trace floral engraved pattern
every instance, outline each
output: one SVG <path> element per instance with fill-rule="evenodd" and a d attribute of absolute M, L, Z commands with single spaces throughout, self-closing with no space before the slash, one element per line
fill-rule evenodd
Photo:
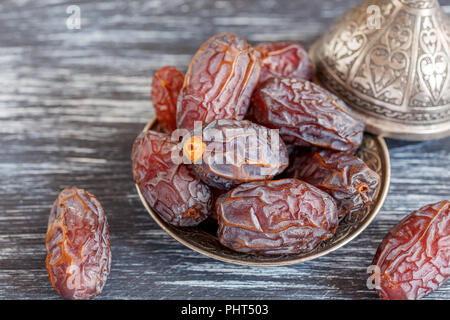
<path fill-rule="evenodd" d="M 376 118 L 413 125 L 444 124 L 450 121 L 450 20 L 440 8 L 436 0 L 377 0 L 364 2 L 342 16 L 330 33 L 326 34 L 317 44 L 313 58 L 316 69 L 316 79 L 328 89 L 334 92 L 350 105 L 361 112 Z M 367 28 L 367 8 L 374 4 L 380 7 L 382 17 L 381 28 L 374 30 Z"/>
<path fill-rule="evenodd" d="M 403 100 L 404 87 L 407 83 L 410 64 L 410 60 L 412 39 L 412 31 L 414 23 L 414 16 L 401 11 L 390 28 L 386 29 L 384 34 L 380 38 L 368 51 L 362 64 L 351 85 L 355 88 L 366 94 L 383 101 L 398 105 L 402 104 Z"/>
<path fill-rule="evenodd" d="M 336 26 L 332 32 L 322 40 L 322 44 L 327 54 L 323 57 L 328 65 L 334 69 L 339 77 L 344 80 L 348 78 L 350 69 L 354 62 L 361 54 L 363 49 L 372 39 L 376 33 L 376 29 L 369 28 L 367 21 L 367 5 L 361 4 L 351 11 L 348 16 L 338 21 Z M 386 17 L 390 15 L 394 7 L 389 1 L 381 1 L 385 3 L 380 6 L 381 12 L 381 24 L 385 23 Z"/>
<path fill-rule="evenodd" d="M 448 57 L 445 51 L 443 51 L 442 43 L 435 25 L 430 17 L 423 17 L 421 23 L 421 29 L 419 37 L 419 45 L 418 50 L 420 54 L 417 61 L 417 77 L 414 82 L 413 91 L 410 102 L 413 107 L 426 107 L 429 105 L 439 105 L 448 104 L 450 100 L 449 76 L 448 67 Z"/>
<path fill-rule="evenodd" d="M 442 36 L 444 37 L 444 41 L 449 42 L 450 42 L 450 18 L 449 20 L 445 12 L 441 12 L 440 14 L 436 16 L 437 21 L 437 25 L 441 25 L 442 33 L 443 31 Z"/>

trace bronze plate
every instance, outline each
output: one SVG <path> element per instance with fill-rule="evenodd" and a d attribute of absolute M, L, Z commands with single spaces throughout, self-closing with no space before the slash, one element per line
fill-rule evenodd
<path fill-rule="evenodd" d="M 329 253 L 339 248 L 349 242 L 361 233 L 370 223 L 375 217 L 380 210 L 385 200 L 389 188 L 390 180 L 390 161 L 388 149 L 383 138 L 369 134 L 365 134 L 362 146 L 357 152 L 357 155 L 366 162 L 369 167 L 377 172 L 381 178 L 381 185 L 375 202 L 369 207 L 364 210 L 348 215 L 341 221 L 334 237 L 322 243 L 312 252 L 292 255 L 282 255 L 272 256 L 254 255 L 235 252 L 221 245 L 218 240 L 212 228 L 206 222 L 197 227 L 191 227 L 187 228 L 175 227 L 169 224 L 162 219 L 150 207 L 140 191 L 139 187 L 136 184 L 136 189 L 143 204 L 151 216 L 161 228 L 179 242 L 193 250 L 212 258 L 222 261 L 241 265 L 258 266 L 277 266 L 290 265 L 314 259 Z M 151 129 L 159 131 L 159 127 L 155 117 L 144 129 L 144 131 Z"/>

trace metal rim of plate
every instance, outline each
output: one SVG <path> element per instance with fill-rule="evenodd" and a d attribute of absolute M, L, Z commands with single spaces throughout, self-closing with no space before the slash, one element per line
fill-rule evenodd
<path fill-rule="evenodd" d="M 250 266 L 283 266 L 296 264 L 318 258 L 338 249 L 351 241 L 359 235 L 371 223 L 382 207 L 386 198 L 389 189 L 390 181 L 390 161 L 388 148 L 384 140 L 381 136 L 375 136 L 370 134 L 366 134 L 362 146 L 368 145 L 367 150 L 362 150 L 362 155 L 358 154 L 363 160 L 371 162 L 371 165 L 376 167 L 376 171 L 380 174 L 381 183 L 376 200 L 370 207 L 356 214 L 348 215 L 341 221 L 334 237 L 322 243 L 311 252 L 301 254 L 279 255 L 273 256 L 255 255 L 236 252 L 221 245 L 216 236 L 200 227 L 175 227 L 167 223 L 155 212 L 151 208 L 142 194 L 138 185 L 135 185 L 138 194 L 142 203 L 154 221 L 173 238 L 185 246 L 197 252 L 214 259 L 225 262 L 239 265 Z M 145 127 L 142 131 L 147 131 L 153 128 L 158 124 L 155 116 Z"/>

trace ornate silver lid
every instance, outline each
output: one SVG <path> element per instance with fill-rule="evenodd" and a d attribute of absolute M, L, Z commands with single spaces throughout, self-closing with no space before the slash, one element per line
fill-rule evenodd
<path fill-rule="evenodd" d="M 423 140 L 442 137 L 450 135 L 450 20 L 440 7 L 436 0 L 374 0 L 363 2 L 343 15 L 324 36 L 313 45 L 310 52 L 315 68 L 314 80 L 337 95 L 365 119 L 368 132 L 396 138 L 411 140 Z"/>

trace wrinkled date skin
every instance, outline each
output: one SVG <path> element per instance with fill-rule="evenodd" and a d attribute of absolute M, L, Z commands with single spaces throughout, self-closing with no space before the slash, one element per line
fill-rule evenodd
<path fill-rule="evenodd" d="M 259 84 L 260 84 L 273 77 L 289 77 L 301 79 L 310 80 L 312 75 L 312 64 L 305 49 L 301 44 L 293 42 L 264 42 L 255 47 L 256 50 L 261 53 L 261 62 L 262 66 Z"/>
<path fill-rule="evenodd" d="M 280 129 L 280 133 L 286 144 L 294 144 L 298 146 L 315 146 L 339 151 L 352 152 L 356 150 L 362 142 L 364 126 L 363 122 L 355 117 L 344 103 L 329 92 L 315 84 L 305 80 L 289 78 L 271 78 L 257 89 L 253 97 L 252 114 L 251 118 L 259 123 L 268 127 Z"/>
<path fill-rule="evenodd" d="M 212 193 L 213 207 L 208 218 L 211 221 L 215 223 L 217 223 L 217 213 L 215 207 L 215 205 L 217 201 L 220 197 L 221 196 L 229 191 L 230 190 L 225 190 L 214 188 L 210 188 Z"/>
<path fill-rule="evenodd" d="M 336 201 L 339 211 L 340 217 L 350 212 L 354 212 L 363 209 L 372 203 L 378 193 L 380 182 L 380 178 L 378 174 L 372 170 L 360 159 L 353 155 L 341 152 L 328 150 L 321 150 L 323 151 L 312 152 L 296 158 L 292 166 L 287 170 L 286 175 L 291 178 L 296 178 L 305 181 L 330 194 Z"/>
<path fill-rule="evenodd" d="M 338 224 L 337 209 L 334 201 L 330 195 L 306 183 L 296 179 L 256 182 L 240 185 L 218 199 L 216 206 L 219 227 L 218 236 L 220 243 L 233 250 L 246 253 L 268 255 L 304 253 L 313 250 L 320 242 L 333 236 Z"/>
<path fill-rule="evenodd" d="M 271 179 L 285 170 L 290 162 L 286 147 L 279 135 L 277 130 L 272 130 L 245 120 L 215 120 L 203 128 L 203 139 L 204 147 L 201 154 L 195 156 L 203 156 L 198 162 L 189 152 L 189 148 L 185 147 L 187 159 L 191 161 L 195 172 L 200 179 L 212 187 L 224 190 L 228 190 L 237 185 L 248 182 L 267 180 Z M 190 143 L 194 135 L 184 143 Z"/>
<path fill-rule="evenodd" d="M 260 61 L 253 48 L 243 39 L 232 33 L 221 33 L 210 38 L 198 51 L 191 62 L 185 77 L 184 84 L 179 97 L 177 109 L 177 127 L 193 130 L 195 121 L 201 121 L 207 123 L 217 119 L 223 119 L 242 120 L 246 114 L 249 106 L 251 96 L 257 84 L 261 71 Z"/>
<path fill-rule="evenodd" d="M 207 218 L 212 206 L 211 193 L 209 187 L 197 178 L 190 166 L 182 163 L 176 165 L 172 160 L 172 150 L 177 147 L 177 143 L 171 141 L 170 135 L 152 131 L 148 131 L 140 134 L 136 139 L 133 147 L 132 156 L 133 175 L 135 182 L 151 208 L 157 212 L 165 221 L 175 226 L 196 226 Z"/>
<path fill-rule="evenodd" d="M 184 82 L 184 75 L 174 67 L 167 66 L 158 70 L 154 75 L 152 83 L 152 90 L 151 92 L 153 105 L 156 111 L 156 114 L 160 124 L 167 130 L 171 132 L 176 129 L 176 110 L 178 97 Z"/>
<path fill-rule="evenodd" d="M 425 206 L 406 217 L 386 235 L 378 249 L 372 264 L 378 267 L 380 272 L 380 288 L 378 292 L 381 298 L 387 300 L 415 300 L 421 298 L 435 290 L 446 281 L 450 273 L 450 201 L 443 201 Z"/>
<path fill-rule="evenodd" d="M 90 299 L 101 293 L 110 272 L 111 261 L 110 238 L 109 226 L 102 206 L 94 195 L 84 190 L 76 188 L 62 190 L 52 208 L 50 213 L 46 238 L 46 247 L 47 251 L 46 266 L 52 286 L 62 296 L 67 299 Z"/>

